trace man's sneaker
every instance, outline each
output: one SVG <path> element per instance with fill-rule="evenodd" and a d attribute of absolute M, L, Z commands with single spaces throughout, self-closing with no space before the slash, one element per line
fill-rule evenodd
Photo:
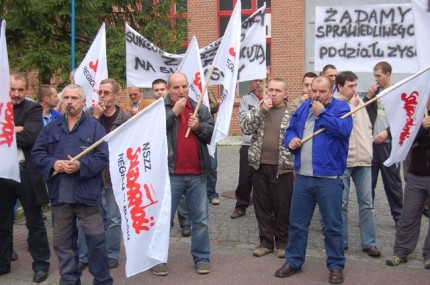
<path fill-rule="evenodd" d="M 220 204 L 220 200 L 217 198 L 212 198 L 211 200 L 210 198 L 210 203 L 213 205 L 219 205 Z"/>
<path fill-rule="evenodd" d="M 239 209 L 241 208 L 236 208 L 233 213 L 230 217 L 232 218 L 230 219 L 236 219 L 241 217 L 245 215 L 245 210 Z"/>
<path fill-rule="evenodd" d="M 182 233 L 181 233 L 183 237 L 187 237 L 191 236 L 192 232 L 191 226 L 189 225 L 185 225 L 187 226 L 183 226 L 182 229 Z"/>
<path fill-rule="evenodd" d="M 386 260 L 386 264 L 390 266 L 398 266 L 399 264 L 407 262 L 407 260 L 408 259 L 397 256 L 393 255 L 395 256 L 389 256 Z"/>
<path fill-rule="evenodd" d="M 161 263 L 153 267 L 152 268 L 151 270 L 154 275 L 161 276 L 167 276 L 168 274 L 167 264 L 165 263 Z"/>
<path fill-rule="evenodd" d="M 108 261 L 110 269 L 117 268 L 119 265 L 119 263 L 117 259 L 112 258 L 108 258 Z"/>
<path fill-rule="evenodd" d="M 278 248 L 277 251 L 277 257 L 280 258 L 285 258 L 285 249 L 283 248 Z"/>
<path fill-rule="evenodd" d="M 196 270 L 198 274 L 206 274 L 210 273 L 210 264 L 206 262 L 201 262 L 196 264 Z"/>
<path fill-rule="evenodd" d="M 424 268 L 426 269 L 430 269 L 430 259 L 426 259 L 428 260 L 425 260 L 424 264 Z"/>
<path fill-rule="evenodd" d="M 257 257 L 261 257 L 270 253 L 274 252 L 274 250 L 272 249 L 267 248 L 260 246 L 258 246 L 258 247 L 254 249 L 253 254 L 253 255 Z"/>

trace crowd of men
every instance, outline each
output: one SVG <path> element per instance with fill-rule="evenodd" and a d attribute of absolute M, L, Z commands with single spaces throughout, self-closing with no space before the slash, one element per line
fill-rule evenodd
<path fill-rule="evenodd" d="M 396 230 L 394 253 L 385 262 L 393 267 L 407 261 L 407 257 L 415 250 L 423 211 L 430 196 L 427 186 L 430 181 L 430 118 L 426 116 L 411 150 L 409 163 L 405 170 L 406 187 L 403 194 L 399 163 L 388 167 L 382 165 L 392 151 L 390 127 L 381 103 L 374 97 L 381 91 L 391 86 L 391 66 L 386 62 L 379 62 L 373 69 L 375 82 L 362 99 L 357 92 L 358 76 L 350 71 L 338 72 L 333 65 L 327 65 L 319 76 L 311 72 L 305 73 L 302 81 L 303 93 L 294 100 L 289 99 L 287 83 L 283 78 L 259 79 L 254 81 L 255 89 L 241 99 L 238 116 L 243 136 L 240 157 L 236 202 L 231 218 L 238 219 L 246 214 L 246 210 L 253 202 L 259 231 L 259 244 L 253 251 L 253 256 L 260 257 L 274 252 L 286 261 L 275 273 L 276 277 L 283 278 L 299 273 L 305 260 L 309 225 L 317 204 L 320 211 L 330 284 L 344 283 L 345 252 L 348 248 L 348 208 L 351 177 L 355 185 L 359 212 L 359 224 L 362 250 L 372 257 L 380 257 L 381 253 L 377 246 L 374 204 L 376 183 L 380 172 Z M 0 178 L 0 242 L 0 275 L 10 273 L 10 262 L 18 258 L 13 249 L 13 224 L 15 203 L 19 200 L 24 210 L 28 232 L 28 247 L 33 259 L 34 282 L 42 282 L 48 278 L 50 250 L 41 206 L 50 202 L 53 216 L 53 248 L 59 262 L 60 284 L 80 284 L 81 273 L 87 266 L 94 279 L 94 284 L 113 284 L 110 270 L 119 266 L 121 235 L 121 217 L 113 192 L 109 171 L 109 157 L 106 143 L 100 144 L 78 161 L 72 158 L 122 124 L 153 101 L 145 99 L 140 88 L 130 87 L 127 91 L 130 101 L 122 107 L 116 104 L 121 88 L 116 80 L 104 79 L 98 89 L 99 104 L 85 109 L 86 95 L 82 87 L 72 82 L 63 89 L 60 99 L 53 85 L 42 85 L 38 92 L 39 104 L 26 99 L 28 81 L 24 74 L 13 72 L 10 77 L 10 96 L 13 103 L 21 182 Z M 176 211 L 183 236 L 191 236 L 191 253 L 197 274 L 208 274 L 211 270 L 208 204 L 218 205 L 220 201 L 216 189 L 216 156 L 209 156 L 208 148 L 214 128 L 214 116 L 219 106 L 215 96 L 211 96 L 211 107 L 199 106 L 189 96 L 189 83 L 186 75 L 178 72 L 170 75 L 168 82 L 160 79 L 153 82 L 153 99 L 164 98 L 167 131 L 168 165 L 171 187 L 171 227 Z M 430 270 L 430 231 L 423 246 L 424 267 Z M 168 264 L 161 263 L 151 269 L 156 276 L 168 275 Z M 348 112 L 367 105 L 352 114 Z M 186 138 L 187 128 L 192 131 Z"/>

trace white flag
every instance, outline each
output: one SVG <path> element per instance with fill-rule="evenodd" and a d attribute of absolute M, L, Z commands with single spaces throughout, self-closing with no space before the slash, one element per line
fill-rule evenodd
<path fill-rule="evenodd" d="M 86 95 L 86 104 L 88 107 L 96 105 L 99 101 L 97 91 L 98 91 L 100 82 L 104 79 L 108 78 L 107 60 L 106 51 L 106 41 L 105 24 L 103 23 L 98 33 L 86 55 L 84 59 L 81 63 L 76 71 L 75 76 L 75 83 L 82 86 L 84 88 Z"/>
<path fill-rule="evenodd" d="M 430 65 L 427 68 L 407 78 L 387 89 L 377 95 L 383 106 L 389 123 L 392 140 L 392 148 L 390 156 L 383 164 L 388 167 L 393 164 L 404 160 L 408 153 L 419 129 L 425 113 L 427 109 L 427 104 L 430 91 Z"/>
<path fill-rule="evenodd" d="M 177 71 L 184 73 L 187 77 L 189 84 L 189 97 L 197 102 L 199 99 L 203 91 L 203 89 L 206 83 L 199 53 L 198 43 L 196 38 L 197 37 L 193 36 L 184 58 L 182 60 L 179 66 Z M 205 91 L 202 103 L 210 109 L 209 101 L 207 91 L 206 89 Z"/>
<path fill-rule="evenodd" d="M 171 199 L 170 182 L 168 171 L 166 126 L 164 100 L 160 99 L 155 102 L 134 116 L 125 123 L 115 130 L 108 134 L 106 139 L 109 149 L 110 172 L 115 198 L 121 213 L 122 222 L 121 224 L 127 259 L 125 268 L 127 277 L 134 275 L 151 268 L 158 264 L 167 262 L 169 242 L 170 226 Z"/>
<path fill-rule="evenodd" d="M 209 153 L 213 156 L 215 152 L 217 142 L 228 136 L 235 95 L 237 79 L 239 58 L 240 44 L 241 18 L 241 1 L 239 0 L 236 4 L 219 48 L 212 64 L 224 73 L 222 100 L 216 119 L 214 130 L 209 148 Z"/>
<path fill-rule="evenodd" d="M 430 1 L 426 0 L 412 0 L 412 7 L 414 23 L 414 27 L 416 43 L 418 63 L 418 68 L 423 69 L 430 65 L 430 38 L 429 34 L 430 20 Z"/>
<path fill-rule="evenodd" d="M 0 123 L 0 156 L 3 161 L 0 165 L 0 178 L 12 179 L 20 183 L 20 177 L 18 155 L 16 140 L 13 112 L 13 106 L 9 95 L 10 89 L 10 78 L 8 56 L 6 40 L 6 23 L 4 19 L 1 24 L 0 43 Z"/>

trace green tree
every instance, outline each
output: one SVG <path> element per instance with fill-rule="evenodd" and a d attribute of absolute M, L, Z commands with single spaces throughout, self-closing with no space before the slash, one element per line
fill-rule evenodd
<path fill-rule="evenodd" d="M 187 21 L 182 16 L 183 10 L 179 9 L 175 17 L 169 17 L 171 0 L 160 0 L 156 6 L 152 5 L 152 0 L 137 1 L 123 0 L 75 0 L 75 33 L 76 37 L 75 48 L 77 64 L 82 60 L 89 48 L 102 22 L 106 22 L 107 38 L 107 51 L 109 76 L 125 83 L 125 44 L 124 25 L 126 21 L 135 29 L 162 48 L 170 52 L 176 52 L 187 39 Z M 6 19 L 7 37 L 9 60 L 12 69 L 23 71 L 38 70 L 38 79 L 40 84 L 49 83 L 54 76 L 66 82 L 70 71 L 71 37 L 71 21 L 70 0 L 0 0 L 0 18 Z"/>

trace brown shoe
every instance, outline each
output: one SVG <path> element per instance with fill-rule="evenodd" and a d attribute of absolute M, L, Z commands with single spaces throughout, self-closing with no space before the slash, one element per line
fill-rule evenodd
<path fill-rule="evenodd" d="M 241 217 L 245 215 L 246 212 L 244 212 L 246 211 L 239 208 L 236 208 L 233 213 L 230 217 L 232 218 L 230 219 L 236 219 Z"/>
<path fill-rule="evenodd" d="M 344 281 L 343 270 L 341 269 L 332 269 L 334 270 L 330 270 L 329 281 L 329 283 L 334 284 L 342 284 Z"/>
<path fill-rule="evenodd" d="M 284 265 L 275 272 L 275 277 L 282 278 L 288 277 L 294 274 L 299 273 L 303 270 L 299 269 L 295 269 L 291 267 L 288 263 L 285 263 Z"/>
<path fill-rule="evenodd" d="M 275 250 L 267 248 L 260 246 L 258 246 L 258 247 L 254 249 L 253 254 L 253 255 L 257 257 L 261 257 L 273 252 Z"/>
<path fill-rule="evenodd" d="M 373 257 L 379 257 L 381 256 L 381 252 L 379 250 L 376 246 L 375 246 L 368 248 L 362 250 L 365 252 L 370 256 Z"/>

